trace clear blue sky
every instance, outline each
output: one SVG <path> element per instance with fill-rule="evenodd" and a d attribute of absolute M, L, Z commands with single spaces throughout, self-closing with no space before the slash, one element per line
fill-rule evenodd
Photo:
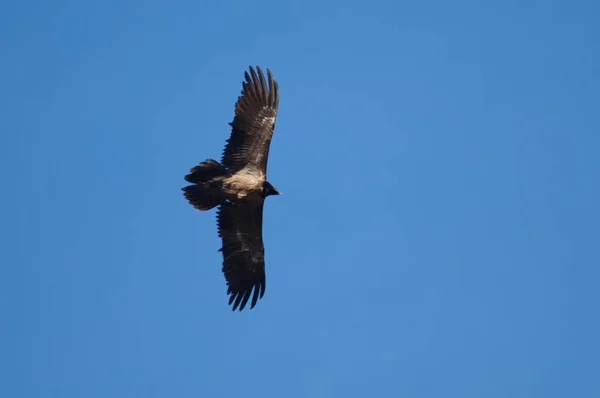
<path fill-rule="evenodd" d="M 294 2 L 8 1 L 0 6 L 0 116 L 2 175 L 0 396 L 8 398 L 257 397 L 331 397 L 584 398 L 600 397 L 599 182 L 600 3 L 590 1 L 367 1 Z M 227 303 L 214 211 L 200 214 L 181 195 L 184 174 L 201 159 L 220 157 L 245 69 L 252 63 L 271 68 L 281 88 L 280 110 L 269 163 L 269 178 L 284 196 L 267 198 L 264 223 L 268 283 L 264 299 L 252 310 L 232 313 Z"/>

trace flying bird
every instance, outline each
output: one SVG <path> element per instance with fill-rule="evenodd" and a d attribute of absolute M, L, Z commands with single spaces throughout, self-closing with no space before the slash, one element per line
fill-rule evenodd
<path fill-rule="evenodd" d="M 223 256 L 222 269 L 227 285 L 227 293 L 234 312 L 238 307 L 240 312 L 252 297 L 250 308 L 254 308 L 259 298 L 264 296 L 266 285 L 264 248 L 262 236 L 263 206 L 267 196 L 282 194 L 266 179 L 269 150 L 275 126 L 279 100 L 279 86 L 268 67 L 266 79 L 259 65 L 254 69 L 251 65 L 242 84 L 242 91 L 236 102 L 234 120 L 230 122 L 231 134 L 225 145 L 220 162 L 212 159 L 207 159 L 189 170 L 184 180 L 192 184 L 182 188 L 185 198 L 195 208 L 201 211 L 206 211 L 218 206 L 217 217 L 218 234 L 222 241 L 221 251 Z"/>

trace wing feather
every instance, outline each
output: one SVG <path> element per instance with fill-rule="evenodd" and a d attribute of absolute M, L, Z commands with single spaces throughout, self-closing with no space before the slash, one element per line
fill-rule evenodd
<path fill-rule="evenodd" d="M 258 65 L 255 70 L 251 65 L 249 71 L 244 72 L 245 80 L 242 84 L 242 92 L 235 105 L 235 115 L 233 120 L 230 124 L 232 128 L 231 134 L 223 151 L 221 163 L 233 172 L 238 171 L 248 166 L 257 169 L 266 175 L 266 171 L 271 140 L 274 130 L 279 100 L 279 89 L 277 81 L 273 77 L 271 71 L 267 68 L 267 78 Z"/>
<path fill-rule="evenodd" d="M 266 285 L 264 254 L 264 248 L 262 238 L 262 218 L 264 201 L 257 202 L 226 202 L 220 206 L 217 215 L 219 235 L 222 239 L 223 271 L 228 287 L 227 292 L 230 296 L 229 305 L 233 304 L 234 311 L 239 307 L 240 312 L 245 306 L 254 290 L 250 308 L 254 308 L 259 298 L 263 297 Z"/>

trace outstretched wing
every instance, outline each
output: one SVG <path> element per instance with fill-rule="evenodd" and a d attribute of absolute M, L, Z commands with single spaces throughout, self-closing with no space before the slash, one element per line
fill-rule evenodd
<path fill-rule="evenodd" d="M 240 311 L 245 307 L 253 290 L 251 309 L 255 306 L 258 299 L 263 297 L 266 285 L 265 274 L 264 249 L 262 237 L 263 200 L 255 202 L 225 202 L 219 208 L 217 216 L 219 235 L 222 240 L 223 265 L 222 269 L 228 286 L 227 294 L 230 295 L 229 305 L 233 304 L 234 312 L 238 306 Z"/>
<path fill-rule="evenodd" d="M 235 105 L 235 114 L 233 122 L 229 123 L 232 127 L 232 132 L 224 149 L 221 163 L 233 172 L 240 170 L 247 166 L 256 168 L 266 175 L 267 163 L 271 139 L 274 131 L 279 99 L 279 88 L 268 67 L 266 80 L 260 67 L 257 66 L 257 73 L 250 65 L 250 73 L 245 72 L 245 80 L 242 84 L 242 92 Z"/>

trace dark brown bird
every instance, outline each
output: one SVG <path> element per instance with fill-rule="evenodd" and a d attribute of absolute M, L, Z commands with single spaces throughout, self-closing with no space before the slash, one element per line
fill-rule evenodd
<path fill-rule="evenodd" d="M 222 241 L 221 251 L 223 256 L 222 268 L 228 287 L 229 305 L 233 304 L 233 310 L 243 310 L 252 294 L 250 309 L 255 306 L 259 298 L 264 296 L 266 285 L 264 251 L 262 236 L 263 204 L 268 195 L 281 195 L 266 179 L 267 162 L 278 109 L 279 95 L 278 84 L 268 68 L 266 80 L 260 67 L 256 66 L 256 72 L 251 66 L 245 74 L 245 80 L 242 84 L 242 92 L 235 105 L 235 114 L 233 122 L 229 123 L 232 129 L 231 134 L 224 149 L 220 163 L 212 159 L 207 159 L 191 169 L 184 179 L 191 184 L 183 188 L 185 198 L 198 210 L 205 211 L 219 206 L 217 215 L 218 231 Z"/>

